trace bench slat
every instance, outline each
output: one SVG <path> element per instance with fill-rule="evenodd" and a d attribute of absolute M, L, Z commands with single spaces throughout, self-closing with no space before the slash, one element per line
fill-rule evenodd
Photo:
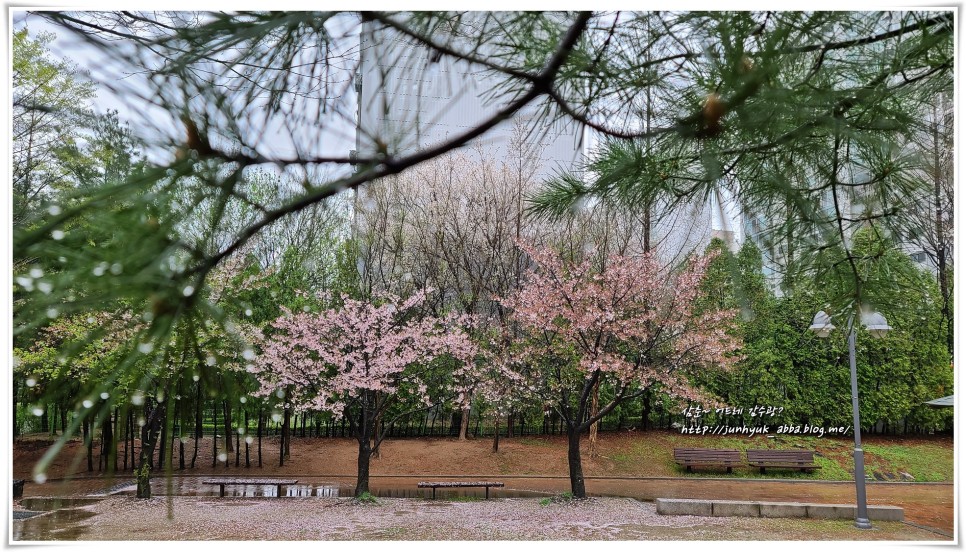
<path fill-rule="evenodd" d="M 808 471 L 821 468 L 814 463 L 814 451 L 799 449 L 782 450 L 762 449 L 747 450 L 748 462 L 751 466 L 760 468 L 761 473 L 764 473 L 766 468 L 785 469 L 798 469 L 804 471 Z"/>

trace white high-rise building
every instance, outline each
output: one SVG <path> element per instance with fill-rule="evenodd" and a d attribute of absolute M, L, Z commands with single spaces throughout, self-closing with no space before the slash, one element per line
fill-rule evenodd
<path fill-rule="evenodd" d="M 444 56 L 384 29 L 377 30 L 370 24 L 364 24 L 361 36 L 361 61 L 355 84 L 359 97 L 359 107 L 356 150 L 361 159 L 382 152 L 398 155 L 437 145 L 457 137 L 491 118 L 513 98 L 501 86 L 504 79 L 482 66 Z M 583 160 L 585 143 L 583 126 L 568 119 L 556 119 L 543 113 L 543 106 L 535 101 L 509 119 L 501 122 L 482 136 L 464 147 L 483 146 L 490 157 L 500 160 L 511 158 L 515 138 L 525 140 L 538 158 L 535 177 L 543 179 L 561 171 L 574 171 Z"/>
<path fill-rule="evenodd" d="M 361 159 L 384 153 L 399 155 L 440 144 L 474 128 L 494 115 L 513 98 L 503 87 L 505 78 L 482 66 L 443 55 L 385 29 L 366 22 L 361 33 L 361 61 L 355 84 L 359 99 L 356 150 Z M 538 182 L 559 172 L 578 172 L 594 135 L 567 117 L 552 117 L 536 99 L 529 105 L 463 148 L 483 147 L 490 158 L 501 160 L 512 159 L 522 137 L 536 158 L 533 176 Z M 656 208 L 651 218 L 650 243 L 667 265 L 674 265 L 691 253 L 703 251 L 713 237 L 721 237 L 732 250 L 737 250 L 744 238 L 741 213 L 727 189 L 720 189 L 706 200 L 676 206 L 671 210 Z"/>

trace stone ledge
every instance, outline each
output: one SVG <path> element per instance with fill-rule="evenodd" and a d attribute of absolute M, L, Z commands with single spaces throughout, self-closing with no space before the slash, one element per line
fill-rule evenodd
<path fill-rule="evenodd" d="M 728 501 L 697 499 L 679 499 L 659 498 L 655 501 L 658 515 L 686 515 L 732 517 L 768 517 L 772 518 L 791 517 L 804 517 L 820 519 L 854 519 L 856 506 L 852 505 L 781 502 L 746 501 Z M 869 505 L 868 510 L 869 519 L 877 521 L 904 521 L 904 512 L 902 507 L 877 505 Z"/>
<path fill-rule="evenodd" d="M 669 499 L 657 498 L 656 503 L 657 513 L 665 515 L 687 515 L 712 516 L 712 501 L 693 499 Z"/>

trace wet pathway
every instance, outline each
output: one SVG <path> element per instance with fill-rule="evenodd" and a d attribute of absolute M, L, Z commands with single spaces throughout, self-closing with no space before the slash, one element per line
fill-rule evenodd
<path fill-rule="evenodd" d="M 783 502 L 854 503 L 855 485 L 850 481 L 834 482 L 822 481 L 715 478 L 590 478 L 585 481 L 588 495 L 627 497 L 650 501 L 659 498 L 691 498 L 778 501 Z M 954 486 L 950 484 L 869 482 L 867 486 L 869 503 L 903 507 L 907 521 L 951 533 L 953 529 Z M 372 494 L 383 497 L 404 498 L 429 497 L 429 489 L 416 489 L 416 482 L 427 480 L 502 480 L 507 486 L 502 489 L 490 489 L 493 498 L 512 498 L 548 496 L 569 490 L 569 478 L 550 477 L 482 475 L 466 476 L 440 475 L 422 476 L 373 476 L 370 481 Z M 109 494 L 134 494 L 133 481 L 127 479 L 86 478 L 70 481 L 51 481 L 43 485 L 27 483 L 24 496 L 105 496 Z M 44 508 L 29 506 L 27 497 L 23 507 L 34 510 L 57 510 L 15 523 L 15 538 L 19 532 L 22 538 L 47 533 L 54 527 L 60 527 L 69 534 L 51 534 L 52 539 L 69 538 L 71 521 L 85 518 L 86 512 L 71 507 L 58 509 L 49 504 Z M 283 494 L 292 497 L 325 497 L 352 496 L 355 478 L 347 476 L 294 476 L 300 483 L 283 489 Z M 200 484 L 206 476 L 194 475 L 190 477 L 155 478 L 151 488 L 156 495 L 197 496 L 218 496 L 218 487 Z M 252 485 L 226 488 L 226 496 L 275 496 L 276 487 Z M 483 489 L 438 490 L 439 498 L 482 497 Z"/>

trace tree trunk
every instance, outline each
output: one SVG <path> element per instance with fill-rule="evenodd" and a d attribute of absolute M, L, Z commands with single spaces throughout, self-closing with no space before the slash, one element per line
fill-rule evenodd
<path fill-rule="evenodd" d="M 649 420 L 651 412 L 651 395 L 649 390 L 643 394 L 642 418 L 641 427 L 641 431 L 647 431 L 649 424 Z"/>
<path fill-rule="evenodd" d="M 498 452 L 499 448 L 499 440 L 500 436 L 499 423 L 500 417 L 497 413 L 494 416 L 494 438 L 493 443 L 492 452 Z"/>
<path fill-rule="evenodd" d="M 586 498 L 586 493 L 580 453 L 580 432 L 574 427 L 568 427 L 568 457 L 569 473 L 571 485 L 571 492 L 575 498 Z"/>
<path fill-rule="evenodd" d="M 130 409 L 128 413 L 128 426 L 130 429 L 129 435 L 130 441 L 130 453 L 131 467 L 132 471 L 137 469 L 136 455 L 135 450 L 135 442 L 136 434 L 133 409 Z"/>
<path fill-rule="evenodd" d="M 217 465 L 217 448 L 218 450 L 217 443 L 218 421 L 218 413 L 217 402 L 213 410 L 214 420 L 213 429 L 214 427 L 213 436 L 213 451 L 212 468 L 215 468 Z"/>
<path fill-rule="evenodd" d="M 163 403 L 155 404 L 152 409 L 149 402 L 145 408 L 145 423 L 141 429 L 141 446 L 139 458 L 139 463 L 136 473 L 137 488 L 136 493 L 137 498 L 151 498 L 150 475 L 153 468 L 152 463 L 154 448 L 157 442 L 157 438 L 161 428 L 160 420 L 163 419 L 165 407 Z"/>
<path fill-rule="evenodd" d="M 249 445 L 250 437 L 247 433 L 249 425 L 249 413 L 246 409 L 244 416 L 246 433 L 245 448 L 246 464 L 246 468 L 251 468 Z"/>
<path fill-rule="evenodd" d="M 289 437 L 290 427 L 290 409 L 285 408 L 280 438 L 280 461 L 279 465 L 281 468 L 284 464 L 284 460 L 287 455 L 287 442 Z"/>
<path fill-rule="evenodd" d="M 116 452 L 112 453 L 112 451 L 116 451 L 114 440 L 113 419 L 110 413 L 106 417 L 102 429 L 102 447 L 100 457 L 103 459 L 105 468 L 113 472 L 111 465 L 111 460 L 112 456 L 116 461 Z M 99 458 L 99 469 L 101 462 Z"/>
<path fill-rule="evenodd" d="M 87 451 L 87 468 L 88 472 L 94 472 L 93 463 L 93 443 L 94 439 L 93 437 L 94 429 L 92 423 L 86 419 L 83 423 L 83 436 Z"/>
<path fill-rule="evenodd" d="M 123 459 L 123 471 L 126 471 L 128 468 L 128 434 L 130 425 L 127 416 L 125 416 L 124 421 L 123 427 L 123 431 L 120 431 L 120 419 L 119 422 L 119 433 L 122 433 L 124 442 Z"/>
<path fill-rule="evenodd" d="M 468 436 L 468 430 L 470 415 L 470 407 L 467 407 L 462 410 L 462 413 L 460 423 L 459 435 L 458 440 L 463 441 L 467 440 Z"/>
<path fill-rule="evenodd" d="M 597 457 L 599 454 L 597 449 L 598 439 L 598 433 L 599 421 L 596 421 L 591 424 L 589 432 L 589 442 L 588 451 L 591 458 Z M 590 417 L 592 418 L 599 413 L 599 379 L 594 385 L 591 394 Z"/>
<path fill-rule="evenodd" d="M 359 447 L 357 465 L 357 484 L 353 495 L 357 497 L 364 493 L 369 492 L 370 460 L 371 454 L 370 439 L 368 435 L 363 435 L 358 439 Z"/>
<path fill-rule="evenodd" d="M 158 461 L 157 465 L 159 469 L 163 468 L 165 465 L 165 459 L 168 453 L 168 427 L 166 421 L 166 417 L 162 420 L 162 424 L 160 442 L 161 447 L 158 447 Z"/>
<path fill-rule="evenodd" d="M 262 439 L 264 428 L 264 419 L 263 412 L 261 408 L 259 408 L 257 428 L 257 433 L 258 445 L 257 449 L 258 457 L 258 465 L 261 469 L 262 465 Z"/>
<path fill-rule="evenodd" d="M 224 431 L 225 439 L 225 452 L 230 453 L 234 451 L 231 438 L 232 432 L 232 427 L 231 406 L 228 400 L 224 400 L 223 405 Z"/>

